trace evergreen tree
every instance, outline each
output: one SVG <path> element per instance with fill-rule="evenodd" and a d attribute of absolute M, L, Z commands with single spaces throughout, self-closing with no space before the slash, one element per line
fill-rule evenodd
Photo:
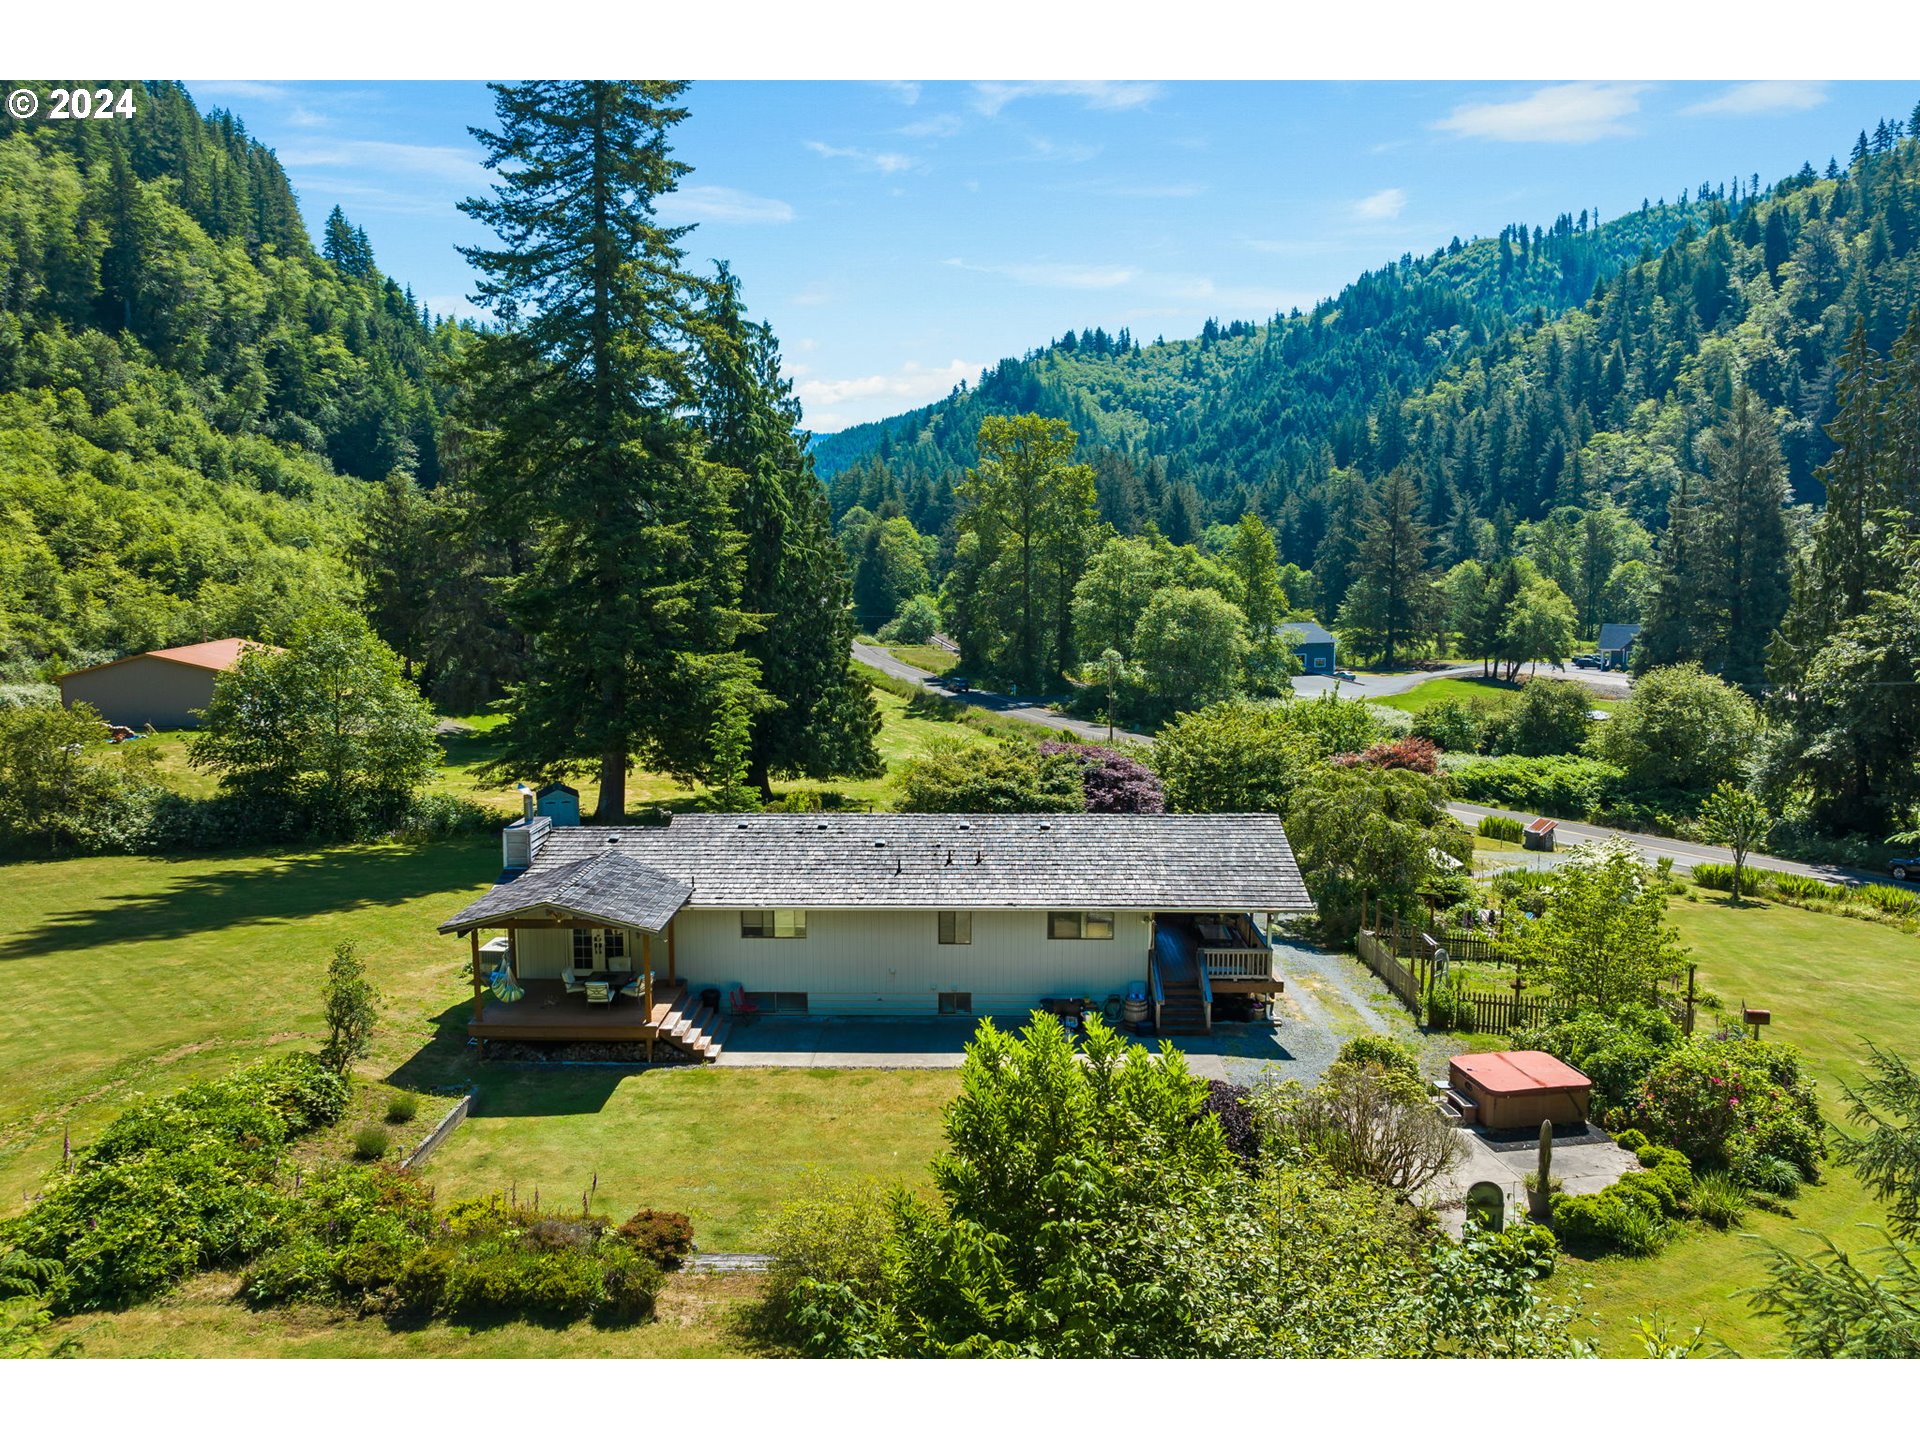
<path fill-rule="evenodd" d="M 369 497 L 362 523 L 361 535 L 352 557 L 365 594 L 364 611 L 376 635 L 400 657 L 405 677 L 417 681 L 416 666 L 425 656 L 433 608 L 433 577 L 440 555 L 434 528 L 434 506 L 409 475 L 396 469 Z"/>
<path fill-rule="evenodd" d="M 880 764 L 875 742 L 880 722 L 870 689 L 851 668 L 851 645 L 856 632 L 844 555 L 833 537 L 826 497 L 807 454 L 799 404 L 781 370 L 778 343 L 768 325 L 749 321 L 741 310 L 738 281 L 723 263 L 715 286 L 700 391 L 709 458 L 742 474 L 734 499 L 735 524 L 745 537 L 742 608 L 764 618 L 764 629 L 746 637 L 743 649 L 759 663 L 762 683 L 772 705 L 756 713 L 734 706 L 750 727 L 744 778 L 769 800 L 774 773 L 820 778 L 877 773 Z"/>
<path fill-rule="evenodd" d="M 1391 669 L 1409 646 L 1430 635 L 1439 617 L 1440 600 L 1425 560 L 1431 532 L 1418 518 L 1418 489 L 1413 477 L 1404 466 L 1391 472 L 1380 485 L 1376 512 L 1364 523 L 1356 557 L 1357 579 L 1341 611 L 1341 624 L 1358 635 L 1360 649 L 1380 656 L 1385 666 Z"/>
<path fill-rule="evenodd" d="M 460 366 L 473 441 L 472 486 L 494 531 L 524 536 L 528 563 L 505 587 L 508 611 L 533 642 L 528 676 L 512 694 L 501 766 L 548 774 L 598 767 L 600 820 L 624 816 L 627 769 L 636 759 L 696 780 L 733 759 L 714 755 L 711 719 L 727 703 L 759 707 L 758 665 L 737 647 L 754 626 L 739 607 L 743 540 L 731 506 L 739 474 L 708 461 L 688 412 L 695 400 L 691 359 L 710 328 L 699 303 L 710 291 L 682 269 L 681 230 L 658 225 L 653 208 L 689 168 L 672 159 L 667 134 L 688 113 L 678 105 L 684 82 L 592 82 L 495 85 L 497 130 L 475 130 L 498 177 L 491 196 L 464 201 L 462 210 L 494 229 L 501 245 L 462 251 L 483 275 L 476 297 L 501 324 L 475 337 Z"/>

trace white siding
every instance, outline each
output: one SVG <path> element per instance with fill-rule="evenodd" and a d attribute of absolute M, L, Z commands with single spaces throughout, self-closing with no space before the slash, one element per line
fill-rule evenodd
<path fill-rule="evenodd" d="M 556 979 L 572 962 L 572 930 L 568 928 L 514 930 L 516 974 L 522 979 Z M 640 970 L 642 938 L 636 931 L 628 935 L 625 955 L 610 959 L 606 968 L 615 972 Z M 665 938 L 655 938 L 653 947 L 656 974 L 664 974 L 666 963 Z"/>
<path fill-rule="evenodd" d="M 1117 911 L 1112 940 L 1050 940 L 1045 911 L 972 911 L 971 945 L 938 944 L 938 911 L 810 910 L 806 939 L 742 939 L 738 910 L 686 910 L 677 919 L 677 974 L 696 988 L 741 986 L 748 992 L 805 992 L 811 1013 L 874 1014 L 933 1014 L 941 991 L 970 992 L 974 1014 L 1025 1014 L 1039 999 L 1085 995 L 1098 1002 L 1146 976 L 1149 913 Z M 665 972 L 664 945 L 656 942 L 656 974 Z"/>

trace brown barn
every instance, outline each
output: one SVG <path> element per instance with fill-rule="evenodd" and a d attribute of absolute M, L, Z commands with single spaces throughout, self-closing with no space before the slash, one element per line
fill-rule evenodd
<path fill-rule="evenodd" d="M 89 703 L 108 723 L 136 728 L 149 725 L 157 729 L 189 728 L 199 724 L 197 712 L 209 703 L 217 676 L 235 666 L 243 650 L 258 643 L 237 637 L 140 653 L 62 676 L 59 681 L 63 704 Z"/>

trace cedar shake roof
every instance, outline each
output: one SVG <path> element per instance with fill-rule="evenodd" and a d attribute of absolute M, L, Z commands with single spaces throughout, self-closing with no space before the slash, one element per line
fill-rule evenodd
<path fill-rule="evenodd" d="M 1509 1051 L 1452 1056 L 1450 1064 L 1487 1094 L 1508 1095 L 1588 1090 L 1591 1083 L 1588 1077 L 1553 1056 L 1541 1051 Z"/>
<path fill-rule="evenodd" d="M 155 658 L 206 670 L 221 672 L 234 669 L 243 650 L 250 648 L 275 650 L 279 648 L 242 638 L 227 638 L 143 652 L 73 672 L 63 678 L 102 670 L 143 658 Z"/>
<path fill-rule="evenodd" d="M 1047 909 L 1054 908 L 1305 911 L 1313 908 L 1279 818 L 1271 814 L 1217 815 L 1051 814 L 1047 815 L 785 814 L 677 815 L 664 826 L 554 828 L 523 878 L 496 888 L 495 896 L 610 851 L 691 887 L 691 905 L 701 908 Z"/>
<path fill-rule="evenodd" d="M 1612 623 L 1603 623 L 1600 630 L 1596 648 L 1602 653 L 1626 650 L 1641 632 L 1642 626 L 1638 624 Z"/>
<path fill-rule="evenodd" d="M 599 852 L 561 864 L 539 865 L 492 887 L 488 892 L 439 927 L 441 934 L 489 925 L 530 911 L 550 909 L 616 927 L 661 932 L 690 896 L 692 887 L 605 846 Z"/>

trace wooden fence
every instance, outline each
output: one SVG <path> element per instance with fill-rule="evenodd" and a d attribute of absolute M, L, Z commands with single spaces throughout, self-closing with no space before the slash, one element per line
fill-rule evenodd
<path fill-rule="evenodd" d="M 1543 1024 L 1557 1017 L 1562 1007 L 1550 996 L 1532 996 L 1510 992 L 1476 989 L 1455 991 L 1458 1005 L 1472 1007 L 1471 1017 L 1456 1017 L 1456 1028 L 1485 1033 L 1505 1033 L 1520 1027 Z"/>
<path fill-rule="evenodd" d="M 1380 936 L 1369 930 L 1361 930 L 1358 936 L 1358 951 L 1363 962 L 1411 1012 L 1418 1023 L 1424 1023 L 1424 998 L 1429 982 L 1425 965 L 1418 961 L 1422 973 L 1417 973 L 1397 955 L 1393 935 Z"/>

